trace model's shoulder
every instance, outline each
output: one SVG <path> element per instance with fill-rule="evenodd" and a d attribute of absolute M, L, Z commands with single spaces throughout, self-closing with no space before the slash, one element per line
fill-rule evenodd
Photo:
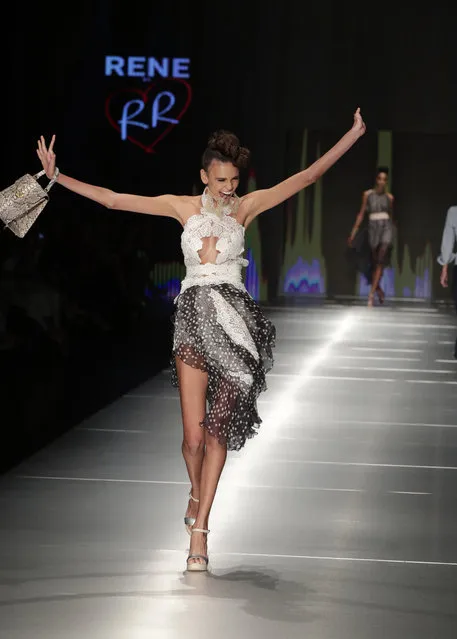
<path fill-rule="evenodd" d="M 179 200 L 180 208 L 185 211 L 190 212 L 195 211 L 199 211 L 202 205 L 201 200 L 201 196 L 189 195 L 182 195 L 178 196 Z"/>
<path fill-rule="evenodd" d="M 190 196 L 182 195 L 184 196 L 179 196 L 180 204 L 179 208 L 181 213 L 180 218 L 183 225 L 185 225 L 190 218 L 200 213 L 202 205 L 201 200 L 201 196 L 196 196 L 192 195 Z"/>
<path fill-rule="evenodd" d="M 185 204 L 194 204 L 198 203 L 198 205 L 201 201 L 201 196 L 199 195 L 179 195 L 181 196 L 177 196 L 182 203 Z"/>

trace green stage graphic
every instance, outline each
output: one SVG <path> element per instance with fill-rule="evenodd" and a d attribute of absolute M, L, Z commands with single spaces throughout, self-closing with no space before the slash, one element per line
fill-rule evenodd
<path fill-rule="evenodd" d="M 301 191 L 296 198 L 289 201 L 286 206 L 286 239 L 283 262 L 280 275 L 278 294 L 281 296 L 285 294 L 326 294 L 326 265 L 324 256 L 322 252 L 322 211 L 323 179 L 321 179 L 313 186 L 312 211 L 308 211 L 305 190 Z M 301 157 L 299 170 L 303 170 L 307 167 L 308 147 L 308 131 L 304 130 Z M 318 142 L 316 150 L 315 159 L 320 158 L 320 145 Z"/>
<path fill-rule="evenodd" d="M 260 231 L 258 218 L 255 218 L 246 231 L 246 258 L 249 262 L 249 266 L 246 268 L 245 279 L 245 285 L 248 291 L 253 298 L 258 301 L 267 301 L 267 282 L 262 273 L 262 252 Z M 257 187 L 255 175 L 254 171 L 251 171 L 248 179 L 247 192 L 255 191 Z"/>

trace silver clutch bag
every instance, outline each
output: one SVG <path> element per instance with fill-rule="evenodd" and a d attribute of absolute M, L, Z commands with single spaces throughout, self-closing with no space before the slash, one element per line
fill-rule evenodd
<path fill-rule="evenodd" d="M 0 220 L 4 223 L 5 227 L 9 229 L 18 237 L 23 238 L 34 223 L 46 205 L 49 199 L 49 191 L 57 179 L 59 172 L 57 168 L 55 174 L 46 187 L 42 188 L 38 181 L 39 178 L 46 174 L 44 170 L 32 176 L 28 174 L 21 177 L 12 185 L 0 192 Z"/>

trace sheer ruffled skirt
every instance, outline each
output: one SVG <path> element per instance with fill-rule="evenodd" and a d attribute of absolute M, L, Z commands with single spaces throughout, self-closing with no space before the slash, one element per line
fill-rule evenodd
<path fill-rule="evenodd" d="M 257 409 L 257 399 L 260 393 L 266 389 L 266 374 L 273 366 L 272 348 L 275 342 L 275 328 L 248 293 L 230 284 L 221 284 L 213 286 L 194 286 L 186 290 L 179 296 L 174 320 L 174 343 L 172 364 L 172 381 L 174 386 L 179 386 L 175 358 L 179 358 L 185 363 L 208 373 L 207 409 L 202 426 L 230 450 L 240 450 L 248 439 L 255 435 L 261 422 Z"/>

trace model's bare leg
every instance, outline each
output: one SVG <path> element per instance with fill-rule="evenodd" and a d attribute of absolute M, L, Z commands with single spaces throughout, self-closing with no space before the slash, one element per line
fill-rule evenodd
<path fill-rule="evenodd" d="M 209 517 L 220 477 L 226 460 L 227 452 L 226 446 L 222 444 L 200 426 L 205 414 L 206 404 L 207 374 L 197 369 L 192 368 L 177 358 L 177 366 L 179 381 L 184 431 L 183 452 L 192 486 L 192 495 L 201 501 L 198 505 L 190 500 L 187 515 L 197 519 L 193 528 L 208 529 Z M 207 556 L 207 542 L 206 535 L 202 533 L 195 533 L 191 535 L 190 554 Z M 191 562 L 205 563 L 203 559 L 195 558 Z"/>
<path fill-rule="evenodd" d="M 383 269 L 382 265 L 377 265 L 374 271 L 373 276 L 372 284 L 369 296 L 369 301 L 371 300 L 373 303 L 374 295 L 378 287 L 383 273 Z"/>
<path fill-rule="evenodd" d="M 216 493 L 219 480 L 226 461 L 227 451 L 226 446 L 221 445 L 215 437 L 205 432 L 206 447 L 202 470 L 200 488 L 200 500 L 197 517 L 194 526 L 195 529 L 208 530 L 209 526 L 209 518 L 211 509 Z M 207 541 L 207 534 L 200 532 L 194 532 L 191 537 L 190 550 L 190 555 L 200 555 L 207 556 L 208 552 Z M 191 559 L 196 562 L 205 563 L 203 559 Z"/>
<path fill-rule="evenodd" d="M 384 301 L 384 293 L 381 288 L 379 284 L 382 277 L 384 268 L 383 265 L 387 247 L 382 244 L 378 249 L 373 252 L 373 261 L 376 266 L 374 268 L 371 288 L 368 301 L 368 305 L 369 307 L 373 306 L 374 300 L 374 295 L 377 291 L 382 293 L 379 295 L 381 303 L 385 302 Z"/>
<path fill-rule="evenodd" d="M 205 433 L 206 450 L 202 469 L 200 489 L 200 501 L 198 513 L 195 525 L 196 528 L 208 528 L 209 520 L 209 516 L 216 492 L 219 480 L 226 461 L 227 453 L 227 447 L 219 443 L 215 437 L 206 432 Z"/>
<path fill-rule="evenodd" d="M 205 415 L 206 405 L 207 373 L 186 364 L 177 356 L 176 363 L 179 382 L 183 428 L 183 436 L 182 451 L 191 484 L 191 494 L 196 499 L 200 500 L 200 486 L 203 460 L 205 452 L 205 437 L 201 423 Z M 199 504 L 190 499 L 185 517 L 197 518 Z"/>
<path fill-rule="evenodd" d="M 203 463 L 200 490 L 200 501 L 198 513 L 194 528 L 206 530 L 209 525 L 209 518 L 220 477 L 226 461 L 227 453 L 227 446 L 219 441 L 217 437 L 205 431 L 206 452 Z M 213 402 L 212 413 L 219 417 L 219 423 L 216 427 L 226 430 L 226 422 L 231 419 L 233 409 L 236 403 L 237 393 L 232 383 L 225 380 L 221 380 L 218 393 Z M 193 533 L 191 551 L 198 553 L 206 554 L 206 535 L 199 533 Z"/>

